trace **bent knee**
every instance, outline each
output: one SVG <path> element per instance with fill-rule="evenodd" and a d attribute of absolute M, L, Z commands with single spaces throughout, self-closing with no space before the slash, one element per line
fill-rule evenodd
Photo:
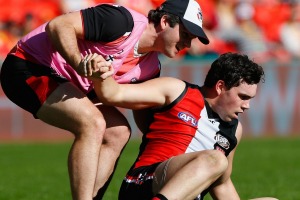
<path fill-rule="evenodd" d="M 102 141 L 106 128 L 106 124 L 105 119 L 101 116 L 103 115 L 97 115 L 99 116 L 89 117 L 89 118 L 84 116 L 78 123 L 77 125 L 74 125 L 74 129 L 75 137 L 93 137 L 94 140 L 98 141 Z"/>
<path fill-rule="evenodd" d="M 215 172 L 215 173 L 220 174 L 224 173 L 228 166 L 228 161 L 226 156 L 221 152 L 217 150 L 207 150 L 200 156 L 202 157 L 200 162 L 202 161 L 203 163 L 203 158 L 204 156 L 204 161 L 207 163 L 207 167 Z"/>
<path fill-rule="evenodd" d="M 122 147 L 129 141 L 131 133 L 131 130 L 129 126 L 126 126 L 125 125 L 121 126 L 111 127 L 107 129 L 104 135 L 103 143 L 112 146 L 119 148 L 117 147 Z"/>

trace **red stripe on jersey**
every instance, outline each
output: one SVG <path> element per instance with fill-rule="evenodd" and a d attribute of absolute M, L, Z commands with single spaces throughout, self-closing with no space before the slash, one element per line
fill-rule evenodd
<path fill-rule="evenodd" d="M 154 119 L 150 127 L 149 133 L 146 134 L 146 139 L 142 145 L 145 145 L 145 150 L 143 151 L 135 165 L 135 168 L 142 166 L 147 166 L 155 163 L 164 161 L 174 156 L 185 153 L 189 145 L 196 134 L 197 128 L 197 123 L 200 118 L 200 114 L 202 110 L 205 106 L 204 99 L 201 93 L 198 88 L 194 88 L 188 87 L 186 92 L 178 101 L 174 103 L 173 107 L 165 111 L 161 112 L 156 112 L 154 115 Z"/>
<path fill-rule="evenodd" d="M 52 92 L 58 87 L 58 83 L 49 77 L 45 76 L 42 76 L 38 77 L 32 76 L 26 80 L 27 84 L 31 87 L 36 94 L 41 104 L 43 104 Z"/>

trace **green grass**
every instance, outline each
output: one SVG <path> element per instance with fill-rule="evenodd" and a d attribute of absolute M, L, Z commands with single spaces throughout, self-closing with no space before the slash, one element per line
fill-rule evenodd
<path fill-rule="evenodd" d="M 237 150 L 235 158 L 232 178 L 241 197 L 243 199 L 251 198 L 261 196 L 274 196 L 281 200 L 295 200 L 300 199 L 300 155 L 300 138 L 279 138 L 273 139 L 265 138 L 267 139 L 243 140 Z"/>
<path fill-rule="evenodd" d="M 67 159 L 68 153 L 71 143 L 43 144 L 28 143 L 26 144 L 0 144 L 0 200 L 33 200 L 37 199 L 42 200 L 66 200 L 71 199 L 67 168 Z M 242 199 L 247 199 L 262 196 L 273 196 L 283 200 L 295 200 L 300 199 L 300 138 L 268 138 L 266 139 L 244 139 L 238 148 L 235 158 L 232 179 Z M 120 160 L 118 168 L 105 196 L 104 200 L 116 200 L 119 188 L 123 177 L 137 155 L 139 142 L 132 140 L 127 146 Z"/>

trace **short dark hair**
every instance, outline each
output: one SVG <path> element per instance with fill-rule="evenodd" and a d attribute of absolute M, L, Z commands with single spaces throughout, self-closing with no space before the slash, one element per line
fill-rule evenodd
<path fill-rule="evenodd" d="M 162 17 L 162 16 L 166 15 L 170 26 L 173 28 L 175 25 L 180 23 L 180 18 L 177 16 L 173 14 L 160 10 L 159 6 L 158 8 L 154 10 L 150 10 L 148 13 L 148 17 L 149 23 L 153 23 L 155 27 L 158 26 Z"/>
<path fill-rule="evenodd" d="M 225 53 L 219 56 L 219 58 L 214 61 L 211 66 L 209 70 L 205 79 L 204 86 L 211 88 L 214 87 L 218 80 L 222 80 L 225 82 L 225 86 L 229 89 L 239 86 L 241 82 L 245 82 L 250 85 L 254 84 L 258 84 L 260 81 L 264 81 L 264 71 L 262 67 L 253 61 L 246 55 L 235 53 L 228 52 L 230 53 Z"/>

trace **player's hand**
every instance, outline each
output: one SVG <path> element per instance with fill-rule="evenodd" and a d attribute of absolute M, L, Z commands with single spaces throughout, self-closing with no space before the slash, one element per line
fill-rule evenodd
<path fill-rule="evenodd" d="M 81 61 L 79 65 L 78 73 L 88 78 L 98 78 L 102 79 L 112 75 L 113 73 L 111 62 L 106 61 L 102 56 L 95 53 L 91 54 L 87 54 Z"/>

